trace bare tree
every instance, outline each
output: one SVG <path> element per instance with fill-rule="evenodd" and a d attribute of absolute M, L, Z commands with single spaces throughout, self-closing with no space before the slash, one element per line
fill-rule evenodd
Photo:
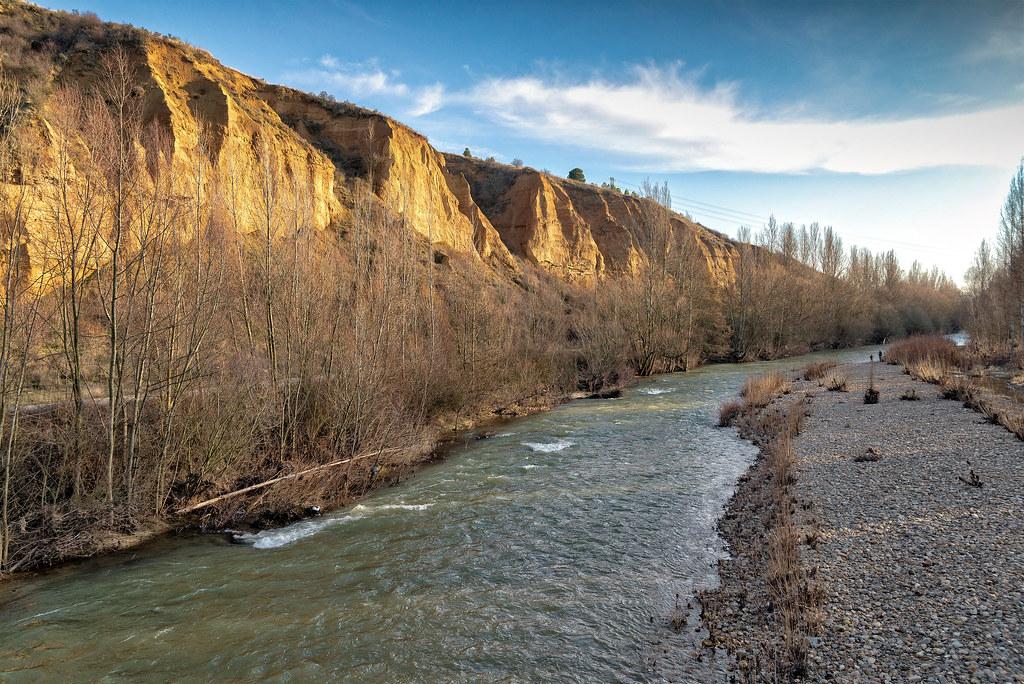
<path fill-rule="evenodd" d="M 119 437 L 124 451 L 128 438 L 128 427 L 122 416 L 124 409 L 124 347 L 128 332 L 122 328 L 128 321 L 122 319 L 123 298 L 122 285 L 128 271 L 126 251 L 134 217 L 132 205 L 137 189 L 139 164 L 136 145 L 141 124 L 141 98 L 136 91 L 135 68 L 127 51 L 120 45 L 102 57 L 103 76 L 100 81 L 88 139 L 101 161 L 110 202 L 110 226 L 101 236 L 108 258 L 105 267 L 108 276 L 102 280 L 100 296 L 107 325 L 107 350 L 108 446 L 106 482 L 106 497 L 109 504 L 114 502 L 114 465 Z"/>
<path fill-rule="evenodd" d="M 0 397 L 0 448 L 2 452 L 2 480 L 0 484 L 0 574 L 8 568 L 10 559 L 12 481 L 26 371 L 33 346 L 40 295 L 43 290 L 43 270 L 33 279 L 26 249 L 28 216 L 33 210 L 33 201 L 26 178 L 31 176 L 35 158 L 34 151 L 26 146 L 20 134 L 23 111 L 21 95 L 15 83 L 0 71 L 0 179 L 7 181 L 15 177 L 21 179 L 14 194 L 0 210 L 0 243 L 4 247 L 0 256 Z"/>
<path fill-rule="evenodd" d="M 1010 286 L 1014 298 L 1017 322 L 1016 329 L 1017 345 L 1024 349 L 1024 161 L 1022 161 L 1011 181 L 1010 188 L 1001 212 L 1000 228 L 998 244 L 1000 256 L 1009 278 Z"/>

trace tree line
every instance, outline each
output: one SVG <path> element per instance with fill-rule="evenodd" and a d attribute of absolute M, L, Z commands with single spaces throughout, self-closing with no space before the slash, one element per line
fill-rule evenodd
<path fill-rule="evenodd" d="M 1024 162 L 1021 162 L 1011 180 L 1009 190 L 1001 211 L 999 230 L 994 244 L 984 239 L 966 276 L 966 285 L 968 304 L 968 319 L 967 328 L 975 345 L 984 351 L 999 352 L 1024 349 Z"/>
<path fill-rule="evenodd" d="M 576 288 L 526 264 L 515 278 L 494 275 L 470 255 L 441 255 L 373 194 L 373 177 L 348 179 L 348 221 L 324 230 L 314 227 L 312 181 L 295 174 L 267 136 L 253 135 L 257 190 L 240 188 L 230 160 L 218 164 L 210 130 L 201 130 L 191 154 L 177 156 L 168 130 L 144 119 L 132 59 L 116 48 L 103 56 L 100 79 L 87 90 L 64 84 L 48 97 L 49 143 L 44 147 L 19 83 L 0 77 L 0 173 L 8 191 L 0 218 L 0 572 L 35 567 L 92 551 L 110 534 L 127 533 L 170 518 L 187 503 L 352 455 L 360 460 L 203 510 L 206 523 L 218 525 L 242 519 L 280 522 L 309 505 L 335 505 L 350 500 L 428 456 L 440 433 L 487 415 L 579 391 L 601 393 L 635 375 L 690 368 L 708 359 L 749 359 L 953 326 L 957 292 L 944 276 L 915 267 L 904 273 L 891 255 L 843 248 L 833 230 L 770 223 L 737 255 L 735 282 L 722 289 L 709 276 L 708 256 L 697 235 L 673 218 L 668 185 L 643 184 L 644 208 L 632 229 L 647 261 L 637 276 Z"/>

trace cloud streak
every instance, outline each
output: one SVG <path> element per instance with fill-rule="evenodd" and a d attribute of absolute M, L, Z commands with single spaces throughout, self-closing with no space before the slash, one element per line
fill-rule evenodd
<path fill-rule="evenodd" d="M 530 77 L 488 79 L 462 94 L 449 96 L 449 101 L 461 101 L 478 113 L 527 137 L 627 156 L 646 169 L 665 171 L 712 170 L 797 173 L 815 170 L 875 174 L 951 165 L 1013 166 L 1024 147 L 1024 136 L 1018 122 L 1024 121 L 1024 104 L 965 113 L 897 119 L 816 120 L 782 112 L 774 115 L 743 107 L 735 83 L 703 88 L 676 67 L 634 67 L 630 78 L 619 83 L 601 79 L 567 83 Z"/>
<path fill-rule="evenodd" d="M 709 87 L 699 84 L 696 72 L 685 72 L 680 65 L 631 67 L 623 79 L 615 80 L 597 76 L 584 80 L 531 76 L 481 79 L 464 90 L 449 91 L 442 83 L 413 87 L 402 81 L 398 72 L 384 70 L 374 61 L 352 64 L 324 55 L 316 67 L 288 75 L 292 82 L 354 101 L 367 100 L 404 118 L 419 118 L 442 110 L 471 117 L 533 140 L 615 155 L 622 166 L 651 172 L 728 171 L 767 173 L 802 173 L 820 170 L 843 173 L 880 174 L 946 166 L 985 166 L 1007 168 L 1014 166 L 1024 151 L 1024 104 L 902 118 L 823 119 L 806 114 L 812 109 L 801 101 L 769 112 L 743 103 L 738 83 L 725 82 Z"/>
<path fill-rule="evenodd" d="M 1015 63 L 1024 60 L 1024 34 L 1019 28 L 1019 23 L 1015 29 L 1000 28 L 992 32 L 984 43 L 967 52 L 965 56 L 967 61 L 974 64 L 995 61 L 1003 61 Z"/>
<path fill-rule="evenodd" d="M 345 97 L 362 98 L 376 96 L 405 97 L 409 95 L 410 88 L 398 79 L 399 73 L 385 71 L 373 60 L 361 63 L 345 63 L 330 55 L 324 55 L 317 62 L 317 67 L 286 74 L 285 78 L 300 85 L 327 90 Z"/>
<path fill-rule="evenodd" d="M 343 99 L 355 101 L 370 99 L 384 99 L 403 109 L 402 116 L 419 117 L 432 113 L 440 109 L 444 101 L 445 87 L 440 83 L 419 87 L 410 86 L 402 80 L 400 72 L 394 70 L 384 71 L 375 59 L 366 62 L 346 63 L 328 54 L 318 59 L 315 67 L 291 72 L 284 75 L 285 80 L 315 91 L 323 90 Z"/>

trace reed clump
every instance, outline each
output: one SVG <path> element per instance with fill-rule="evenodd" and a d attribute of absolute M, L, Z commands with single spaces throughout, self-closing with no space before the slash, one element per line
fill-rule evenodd
<path fill-rule="evenodd" d="M 836 391 L 843 392 L 847 391 L 847 387 L 848 379 L 845 373 L 833 371 L 824 376 L 822 384 L 828 391 Z"/>
<path fill-rule="evenodd" d="M 788 385 L 784 377 L 776 372 L 770 372 L 766 374 L 748 377 L 741 390 L 739 399 L 731 399 L 720 405 L 718 426 L 725 427 L 735 425 L 740 418 L 745 417 L 750 418 L 755 416 L 759 410 L 767 406 L 775 395 L 783 392 Z"/>

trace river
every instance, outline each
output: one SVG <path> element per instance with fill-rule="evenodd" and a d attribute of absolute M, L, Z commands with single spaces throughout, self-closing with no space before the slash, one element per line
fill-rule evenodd
<path fill-rule="evenodd" d="M 167 538 L 142 549 L 0 584 L 0 679 L 4 681 L 349 681 L 365 682 L 521 681 L 661 681 L 686 677 L 696 616 L 679 635 L 668 625 L 677 603 L 683 608 L 695 589 L 716 583 L 715 564 L 724 551 L 714 525 L 738 478 L 756 454 L 732 429 L 715 428 L 718 404 L 735 395 L 747 375 L 773 369 L 795 369 L 813 359 L 865 360 L 872 348 L 743 365 L 716 365 L 639 382 L 617 399 L 577 401 L 503 426 L 487 439 L 469 440 L 442 462 L 423 469 L 397 487 L 378 492 L 355 507 L 232 542 L 223 534 Z"/>

